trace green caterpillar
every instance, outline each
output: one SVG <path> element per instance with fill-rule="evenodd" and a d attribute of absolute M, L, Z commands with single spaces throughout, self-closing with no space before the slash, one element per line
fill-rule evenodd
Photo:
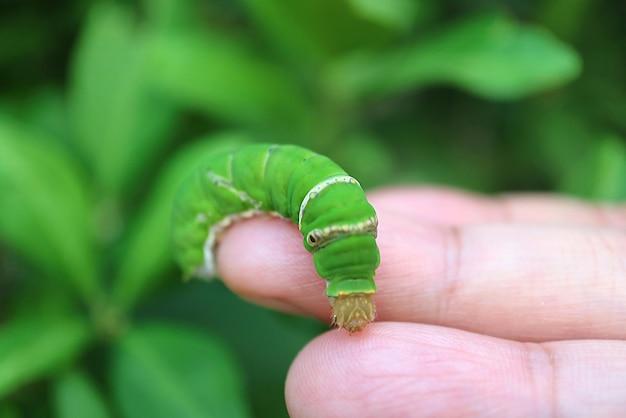
<path fill-rule="evenodd" d="M 222 152 L 209 156 L 205 165 L 185 182 L 175 204 L 173 220 L 173 238 L 176 258 L 187 277 L 192 276 L 211 278 L 215 273 L 214 251 L 221 233 L 234 222 L 263 213 L 269 213 L 289 219 L 299 227 L 306 249 L 313 254 L 314 264 L 319 275 L 327 281 L 326 293 L 333 308 L 333 323 L 352 332 L 360 330 L 375 318 L 375 307 L 372 297 L 376 290 L 374 274 L 380 260 L 376 239 L 378 222 L 374 208 L 369 204 L 359 183 L 330 159 L 298 146 L 259 144 Z"/>

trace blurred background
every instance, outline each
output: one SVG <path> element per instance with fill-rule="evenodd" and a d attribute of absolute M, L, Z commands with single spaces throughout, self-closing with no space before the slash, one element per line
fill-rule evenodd
<path fill-rule="evenodd" d="M 0 4 L 0 418 L 286 417 L 282 385 L 290 362 L 307 341 L 327 329 L 327 324 L 272 312 L 242 301 L 216 281 L 182 283 L 170 256 L 169 221 L 171 202 L 181 180 L 210 150 L 236 143 L 263 141 L 300 144 L 335 159 L 368 188 L 401 183 L 450 185 L 485 193 L 520 190 L 553 191 L 595 200 L 612 201 L 626 198 L 626 3 L 617 1 L 563 0 L 546 1 L 326 0 L 147 0 L 135 2 L 2 0 Z"/>

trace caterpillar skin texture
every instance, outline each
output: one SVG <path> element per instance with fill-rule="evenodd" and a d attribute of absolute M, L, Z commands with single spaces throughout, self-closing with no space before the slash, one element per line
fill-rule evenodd
<path fill-rule="evenodd" d="M 375 318 L 375 308 L 372 297 L 376 290 L 374 274 L 380 260 L 379 251 L 376 244 L 377 220 L 374 208 L 369 204 L 359 183 L 328 158 L 298 146 L 258 144 L 210 155 L 202 168 L 194 173 L 184 184 L 175 203 L 173 222 L 173 236 L 176 258 L 186 276 L 210 278 L 216 273 L 214 251 L 221 233 L 234 222 L 263 213 L 269 213 L 289 219 L 299 227 L 305 248 L 312 253 L 315 267 L 318 273 L 327 283 L 326 293 L 333 308 L 333 323 L 352 332 L 359 331 Z"/>

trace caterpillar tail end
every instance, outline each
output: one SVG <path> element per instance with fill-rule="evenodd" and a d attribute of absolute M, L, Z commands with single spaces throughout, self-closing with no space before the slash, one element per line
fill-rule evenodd
<path fill-rule="evenodd" d="M 373 294 L 357 293 L 328 298 L 333 309 L 333 313 L 332 324 L 338 327 L 347 330 L 350 334 L 361 331 L 371 322 L 374 320 L 376 313 L 375 305 L 372 299 Z"/>

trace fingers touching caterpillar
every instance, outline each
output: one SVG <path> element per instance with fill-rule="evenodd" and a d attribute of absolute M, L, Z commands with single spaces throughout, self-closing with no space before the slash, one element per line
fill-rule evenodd
<path fill-rule="evenodd" d="M 375 307 L 371 297 L 375 292 L 374 273 L 379 264 L 379 251 L 375 240 L 377 232 L 377 218 L 373 207 L 369 204 L 359 183 L 328 158 L 297 146 L 260 144 L 246 146 L 230 151 L 224 151 L 208 157 L 206 164 L 186 181 L 176 201 L 173 220 L 173 234 L 176 257 L 186 276 L 211 278 L 215 273 L 215 260 L 214 251 L 221 233 L 234 222 L 263 213 L 270 213 L 289 219 L 299 227 L 305 248 L 312 253 L 316 271 L 327 282 L 326 293 L 333 308 L 333 323 L 352 332 L 359 331 L 375 318 Z"/>

